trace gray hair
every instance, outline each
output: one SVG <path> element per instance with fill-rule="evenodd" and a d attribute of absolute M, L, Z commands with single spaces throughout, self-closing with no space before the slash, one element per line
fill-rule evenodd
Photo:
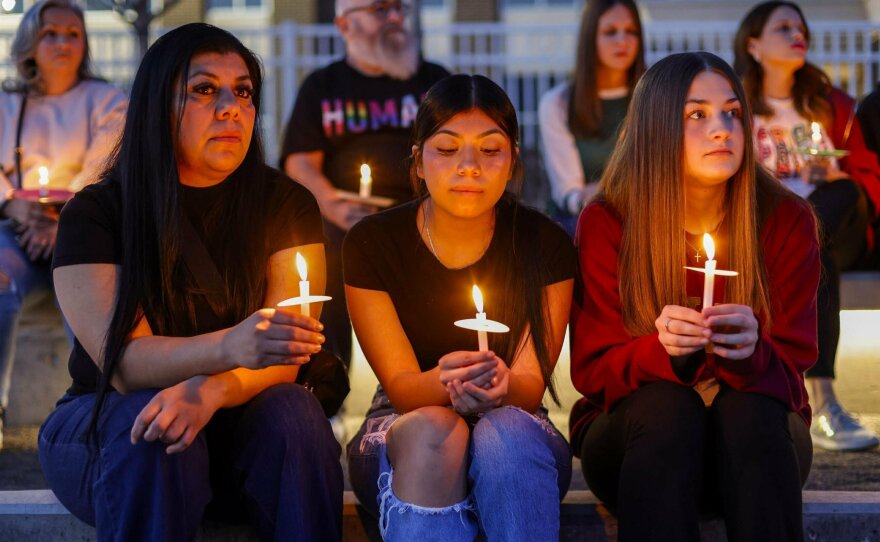
<path fill-rule="evenodd" d="M 93 79 L 97 78 L 92 69 L 88 39 L 85 29 L 85 21 L 82 9 L 71 0 L 38 0 L 24 15 L 19 25 L 12 43 L 10 56 L 18 72 L 18 80 L 11 85 L 22 91 L 33 91 L 41 93 L 44 85 L 41 74 L 39 73 L 35 58 L 36 51 L 40 38 L 40 31 L 42 24 L 42 16 L 45 10 L 55 8 L 68 10 L 75 14 L 83 24 L 84 54 L 78 70 L 78 76 L 80 80 Z M 4 87 L 9 87 L 9 82 L 4 82 Z"/>

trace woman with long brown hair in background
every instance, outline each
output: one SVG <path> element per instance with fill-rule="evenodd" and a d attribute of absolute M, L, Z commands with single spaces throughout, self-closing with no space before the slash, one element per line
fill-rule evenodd
<path fill-rule="evenodd" d="M 840 272 L 857 266 L 875 244 L 868 224 L 880 218 L 880 166 L 875 155 L 866 148 L 852 98 L 832 85 L 823 71 L 805 60 L 811 36 L 800 8 L 792 2 L 772 1 L 757 5 L 743 18 L 735 40 L 735 69 L 742 79 L 755 117 L 754 143 L 760 163 L 792 190 L 812 203 L 821 226 L 823 274 L 819 289 L 818 304 L 819 355 L 817 364 L 806 374 L 811 404 L 815 412 L 810 434 L 815 445 L 828 450 L 859 450 L 873 447 L 880 443 L 876 435 L 842 407 L 833 388 L 835 359 L 840 333 Z M 848 154 L 842 158 L 809 158 L 810 150 L 832 155 L 841 150 Z"/>
<path fill-rule="evenodd" d="M 616 142 L 620 126 L 626 114 L 632 91 L 645 69 L 643 32 L 637 7 L 632 0 L 591 0 L 584 9 L 579 33 L 575 69 L 570 79 L 548 91 L 541 98 L 539 114 L 543 159 L 550 183 L 554 218 L 573 234 L 577 217 L 586 202 L 595 194 L 599 179 Z"/>
<path fill-rule="evenodd" d="M 720 511 L 726 522 L 728 541 L 802 540 L 801 488 L 811 465 L 812 450 L 808 432 L 810 414 L 802 373 L 816 360 L 816 287 L 820 270 L 815 222 L 809 207 L 756 166 L 752 149 L 750 116 L 743 88 L 725 61 L 710 53 L 686 53 L 665 58 L 649 69 L 637 85 L 619 143 L 601 180 L 601 194 L 581 213 L 577 234 L 581 279 L 572 308 L 572 381 L 584 397 L 572 411 L 572 441 L 590 488 L 619 518 L 619 540 L 699 541 L 699 511 Z M 699 240 L 705 232 L 714 237 L 716 268 L 738 271 L 738 277 L 715 277 L 714 304 L 703 304 L 704 275 L 683 267 L 703 268 L 711 251 Z"/>

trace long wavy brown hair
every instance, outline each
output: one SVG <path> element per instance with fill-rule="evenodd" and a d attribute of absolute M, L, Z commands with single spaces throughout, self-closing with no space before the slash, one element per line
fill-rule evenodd
<path fill-rule="evenodd" d="M 744 89 L 733 71 L 725 61 L 709 52 L 675 54 L 660 60 L 647 71 L 636 87 L 619 141 L 601 180 L 602 196 L 623 218 L 623 237 L 618 261 L 620 296 L 625 327 L 634 335 L 644 335 L 655 331 L 654 321 L 665 305 L 687 306 L 686 276 L 682 266 L 686 259 L 684 173 L 684 107 L 691 84 L 698 74 L 709 71 L 726 78 L 741 103 L 744 142 L 752 142 L 752 124 Z M 729 239 L 727 259 L 740 276 L 727 282 L 725 298 L 730 302 L 751 306 L 765 327 L 770 325 L 770 291 L 759 236 L 759 227 L 781 198 L 794 198 L 764 170 L 756 165 L 752 145 L 745 143 L 742 164 L 728 182 L 725 206 Z"/>
<path fill-rule="evenodd" d="M 636 57 L 628 72 L 628 84 L 630 93 L 645 70 L 644 51 L 644 36 L 641 22 L 637 7 L 633 0 L 590 0 L 583 13 L 579 33 L 575 69 L 571 80 L 569 100 L 569 128 L 576 137 L 590 137 L 599 134 L 602 117 L 601 101 L 598 92 L 598 78 L 599 64 L 597 46 L 597 37 L 600 17 L 608 10 L 616 5 L 621 5 L 628 9 L 638 30 L 639 45 Z"/>
<path fill-rule="evenodd" d="M 734 41 L 734 69 L 741 78 L 753 113 L 760 116 L 772 116 L 774 111 L 766 101 L 763 92 L 764 70 L 748 51 L 749 40 L 760 37 L 772 13 L 782 7 L 788 7 L 796 11 L 802 20 L 805 30 L 804 37 L 809 45 L 811 38 L 810 31 L 801 9 L 798 5 L 792 2 L 775 0 L 756 5 L 749 11 L 741 22 Z M 833 112 L 832 107 L 827 98 L 832 88 L 830 80 L 821 69 L 805 61 L 803 66 L 795 74 L 795 80 L 791 93 L 796 111 L 804 118 L 821 122 L 826 127 L 831 126 Z"/>

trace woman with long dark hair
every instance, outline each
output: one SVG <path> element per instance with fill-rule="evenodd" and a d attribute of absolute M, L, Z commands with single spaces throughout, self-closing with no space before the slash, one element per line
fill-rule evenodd
<path fill-rule="evenodd" d="M 619 540 L 699 541 L 699 511 L 721 511 L 730 541 L 802 541 L 801 488 L 811 465 L 812 449 L 808 431 L 810 414 L 802 373 L 816 361 L 816 291 L 819 274 L 818 242 L 814 217 L 806 204 L 757 167 L 751 142 L 751 120 L 745 94 L 733 70 L 721 59 L 709 53 L 685 53 L 665 58 L 649 68 L 636 88 L 620 141 L 603 176 L 600 196 L 581 213 L 577 233 L 582 289 L 575 294 L 572 313 L 572 381 L 584 397 L 572 411 L 572 439 L 590 489 L 619 517 Z M 716 269 L 737 271 L 736 277 L 716 276 L 709 307 L 702 301 L 705 275 L 684 267 L 704 268 L 712 250 L 700 240 L 704 233 L 712 234 Z"/>
<path fill-rule="evenodd" d="M 247 519 L 264 539 L 340 540 L 342 480 L 338 445 L 314 395 L 294 382 L 299 367 L 322 349 L 318 307 L 308 316 L 273 308 L 281 300 L 296 295 L 295 253 L 305 256 L 312 291 L 320 293 L 325 285 L 320 215 L 315 200 L 305 188 L 264 164 L 258 123 L 262 74 L 258 58 L 228 32 L 205 24 L 189 24 L 166 33 L 148 50 L 135 77 L 123 136 L 103 180 L 77 194 L 63 210 L 53 267 L 58 300 L 77 338 L 69 364 L 73 384 L 39 431 L 40 460 L 51 489 L 74 515 L 95 527 L 100 540 L 193 540 L 206 510 L 223 519 Z"/>
<path fill-rule="evenodd" d="M 754 142 L 760 163 L 791 189 L 812 203 L 818 217 L 822 234 L 822 261 L 824 270 L 819 290 L 819 360 L 807 374 L 811 403 L 815 413 L 811 434 L 814 444 L 827 450 L 859 450 L 877 446 L 880 438 L 843 408 L 834 390 L 835 362 L 840 333 L 840 273 L 858 265 L 875 244 L 870 223 L 877 223 L 880 212 L 880 166 L 875 155 L 865 146 L 854 100 L 841 90 L 834 88 L 822 70 L 806 61 L 806 52 L 812 36 L 798 4 L 773 0 L 753 7 L 740 24 L 734 44 L 735 68 L 742 79 L 755 116 Z M 811 157 L 810 150 L 831 154 L 839 150 L 848 151 L 845 157 Z"/>
<path fill-rule="evenodd" d="M 385 540 L 473 540 L 479 530 L 487 540 L 559 540 L 559 504 L 568 487 L 571 473 L 570 448 L 548 419 L 541 402 L 547 387 L 555 398 L 551 377 L 564 337 L 574 277 L 574 250 L 566 233 L 537 211 L 520 206 L 505 190 L 509 180 L 521 184 L 516 111 L 501 88 L 483 76 L 455 75 L 436 83 L 427 94 L 415 121 L 411 176 L 419 198 L 414 202 L 365 218 L 350 230 L 343 248 L 347 298 L 355 333 L 381 384 L 363 426 L 347 448 L 353 489 L 362 504 L 378 517 Z M 490 335 L 486 347 L 478 348 L 477 333 L 453 326 L 455 321 L 474 317 L 473 285 L 481 289 L 489 317 L 510 327 L 510 333 Z"/>
<path fill-rule="evenodd" d="M 554 217 L 572 234 L 579 214 L 585 203 L 594 195 L 604 168 L 617 140 L 620 126 L 626 114 L 632 91 L 645 69 L 643 35 L 638 9 L 633 0 L 590 0 L 584 8 L 579 33 L 575 68 L 570 80 L 558 85 L 543 95 L 539 107 L 539 120 L 544 164 L 550 183 Z"/>
<path fill-rule="evenodd" d="M 67 0 L 41 0 L 33 4 L 23 16 L 12 43 L 11 56 L 17 72 L 16 79 L 4 81 L 0 99 L 0 446 L 15 357 L 15 333 L 23 308 L 29 300 L 51 291 L 50 261 L 55 247 L 58 223 L 56 207 L 43 204 L 26 194 L 39 195 L 41 168 L 45 168 L 43 190 L 62 189 L 73 193 L 96 180 L 121 130 L 126 104 L 124 92 L 96 77 L 92 69 L 83 13 L 79 6 Z"/>

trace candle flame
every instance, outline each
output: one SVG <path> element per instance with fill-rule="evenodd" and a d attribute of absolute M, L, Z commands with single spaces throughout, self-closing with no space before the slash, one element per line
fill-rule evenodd
<path fill-rule="evenodd" d="M 48 171 L 47 167 L 43 166 L 38 167 L 39 179 L 39 184 L 43 186 L 47 186 L 49 182 Z"/>
<path fill-rule="evenodd" d="M 472 291 L 473 299 L 478 313 L 484 313 L 483 306 L 483 298 L 480 290 L 478 286 L 474 284 Z"/>
<path fill-rule="evenodd" d="M 365 163 L 360 166 L 360 171 L 362 179 L 363 178 L 370 178 L 371 174 L 371 170 L 369 166 Z"/>
<path fill-rule="evenodd" d="M 302 281 L 307 281 L 307 267 L 306 262 L 303 256 L 298 252 L 296 254 L 296 264 L 297 270 Z"/>
<path fill-rule="evenodd" d="M 821 125 L 817 122 L 812 122 L 811 125 L 811 129 L 813 134 L 816 135 L 820 135 L 821 133 Z"/>
<path fill-rule="evenodd" d="M 705 233 L 703 237 L 703 246 L 708 260 L 713 260 L 715 253 L 715 247 L 713 239 L 709 233 Z"/>

